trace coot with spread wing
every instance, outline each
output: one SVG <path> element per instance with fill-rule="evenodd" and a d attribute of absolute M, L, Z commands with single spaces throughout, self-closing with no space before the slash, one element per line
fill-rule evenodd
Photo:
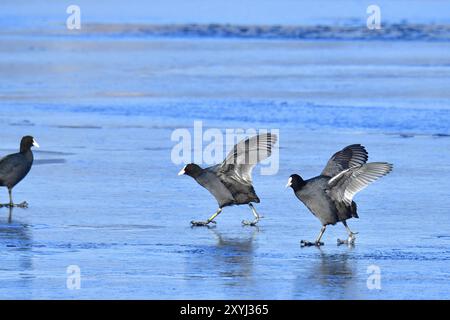
<path fill-rule="evenodd" d="M 394 165 L 384 162 L 380 162 L 366 163 L 368 159 L 368 154 L 364 146 L 357 144 L 353 144 L 334 154 L 328 162 L 325 168 L 319 176 L 306 180 L 296 174 L 291 175 L 286 186 L 287 187 L 292 187 L 297 198 L 302 201 L 309 210 L 319 219 L 322 224 L 321 230 L 315 242 L 301 241 L 302 246 L 323 245 L 321 239 L 326 229 L 326 225 L 334 225 L 338 222 L 342 222 L 348 232 L 349 236 L 347 240 L 338 240 L 338 244 L 344 243 L 353 244 L 355 240 L 355 233 L 350 230 L 346 221 L 351 218 L 358 218 L 356 203 L 353 201 L 353 197 L 360 191 L 379 178 L 389 173 L 392 169 Z"/>
<path fill-rule="evenodd" d="M 205 221 L 191 221 L 192 226 L 206 226 L 211 223 L 215 223 L 214 219 L 221 213 L 223 208 L 228 206 L 248 204 L 255 218 L 253 221 L 243 221 L 243 225 L 255 225 L 259 222 L 260 217 L 252 203 L 259 203 L 260 200 L 256 194 L 252 182 L 252 170 L 257 163 L 269 157 L 277 140 L 277 136 L 270 133 L 266 133 L 243 140 L 236 144 L 233 149 L 222 163 L 204 169 L 197 165 L 192 163 L 185 166 L 179 173 L 179 175 L 185 174 L 193 178 L 213 195 L 218 202 L 219 208 L 210 218 Z"/>

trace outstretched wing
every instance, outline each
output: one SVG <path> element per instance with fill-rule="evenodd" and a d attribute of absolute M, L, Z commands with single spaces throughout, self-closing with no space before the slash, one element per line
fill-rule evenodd
<path fill-rule="evenodd" d="M 222 163 L 215 169 L 222 174 L 224 174 L 242 183 L 251 184 L 252 180 L 251 174 L 254 167 L 259 162 L 264 160 L 270 156 L 272 152 L 272 148 L 277 141 L 277 135 L 269 133 L 265 133 L 241 141 L 235 145 Z"/>
<path fill-rule="evenodd" d="M 367 187 L 370 184 L 376 180 L 392 171 L 393 165 L 385 162 L 373 162 L 352 167 L 343 171 L 328 181 L 329 189 L 328 193 L 332 199 L 339 202 L 343 202 L 348 205 L 350 205 L 355 194 Z"/>
<path fill-rule="evenodd" d="M 325 176 L 333 177 L 340 173 L 341 171 L 366 163 L 368 159 L 368 153 L 365 148 L 365 147 L 359 144 L 354 144 L 346 147 L 340 151 L 336 152 L 330 159 L 321 174 Z"/>

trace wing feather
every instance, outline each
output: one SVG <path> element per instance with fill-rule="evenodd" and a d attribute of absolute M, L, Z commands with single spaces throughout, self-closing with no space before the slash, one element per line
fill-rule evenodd
<path fill-rule="evenodd" d="M 330 195 L 335 201 L 344 202 L 345 204 L 350 205 L 353 199 L 356 194 L 381 177 L 392 171 L 394 165 L 384 162 L 373 162 L 352 167 L 341 172 L 328 181 Z"/>
<path fill-rule="evenodd" d="M 256 164 L 264 160 L 270 156 L 272 152 L 272 147 L 277 143 L 277 135 L 269 133 L 264 133 L 241 141 L 235 145 L 220 166 L 215 169 L 222 174 L 226 174 L 230 178 L 242 183 L 251 184 L 252 180 L 251 174 L 253 169 Z"/>
<path fill-rule="evenodd" d="M 358 144 L 354 144 L 348 146 L 341 150 L 335 153 L 330 159 L 321 174 L 325 176 L 333 177 L 340 173 L 341 171 L 366 163 L 368 159 L 368 153 L 364 146 Z"/>

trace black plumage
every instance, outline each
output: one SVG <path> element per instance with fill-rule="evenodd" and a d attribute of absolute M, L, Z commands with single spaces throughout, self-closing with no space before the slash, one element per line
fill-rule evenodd
<path fill-rule="evenodd" d="M 31 146 L 40 147 L 32 136 L 25 136 L 21 139 L 20 148 L 20 152 L 8 155 L 0 159 L 0 186 L 7 187 L 10 201 L 8 204 L 3 204 L 0 206 L 7 206 L 11 207 L 15 206 L 22 207 L 27 207 L 27 203 L 23 202 L 19 204 L 14 204 L 12 198 L 12 189 L 27 175 L 31 168 L 33 163 L 33 154 L 31 150 Z"/>
<path fill-rule="evenodd" d="M 389 173 L 393 168 L 392 164 L 382 162 L 366 163 L 368 159 L 368 154 L 364 146 L 357 144 L 351 145 L 336 153 L 331 157 L 321 175 L 304 181 L 299 175 L 295 174 L 290 176 L 287 186 L 291 186 L 298 199 L 302 201 L 305 205 L 320 221 L 323 226 L 316 241 L 314 243 L 302 240 L 302 245 L 319 245 L 324 244 L 320 241 L 327 225 L 333 225 L 338 222 L 342 222 L 349 233 L 349 237 L 346 241 L 338 240 L 338 243 L 354 243 L 355 239 L 355 234 L 349 228 L 345 220 L 352 218 L 358 218 L 357 206 L 353 199 L 354 195 L 379 178 Z"/>
<path fill-rule="evenodd" d="M 244 224 L 251 225 L 255 225 L 259 220 L 259 216 L 251 202 L 259 203 L 260 201 L 253 187 L 251 174 L 254 167 L 257 163 L 267 158 L 271 155 L 272 149 L 277 140 L 277 135 L 266 133 L 243 140 L 235 145 L 233 149 L 222 163 L 204 169 L 197 165 L 192 163 L 187 165 L 180 171 L 179 175 L 184 174 L 188 175 L 195 179 L 199 184 L 205 188 L 214 196 L 218 203 L 219 207 L 216 213 L 206 221 L 197 222 L 191 221 L 192 225 L 199 226 L 207 225 L 211 223 L 215 223 L 214 219 L 222 210 L 225 206 L 249 204 L 256 219 L 253 222 L 243 221 Z"/>

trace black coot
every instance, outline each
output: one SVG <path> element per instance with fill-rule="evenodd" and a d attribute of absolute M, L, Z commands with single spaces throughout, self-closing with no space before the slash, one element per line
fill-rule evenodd
<path fill-rule="evenodd" d="M 8 155 L 0 159 L 0 186 L 4 186 L 8 188 L 10 204 L 1 204 L 1 206 L 18 207 L 27 207 L 28 205 L 25 201 L 19 204 L 14 204 L 12 198 L 12 188 L 18 183 L 27 175 L 31 168 L 33 161 L 33 154 L 31 150 L 31 146 L 40 147 L 32 136 L 24 136 L 21 141 L 20 146 L 20 152 Z"/>
<path fill-rule="evenodd" d="M 394 165 L 383 162 L 365 163 L 368 159 L 368 154 L 365 148 L 360 144 L 351 145 L 336 153 L 331 157 L 321 175 L 304 181 L 299 175 L 295 174 L 291 175 L 286 186 L 287 187 L 291 186 L 297 196 L 306 206 L 321 222 L 323 226 L 315 242 L 311 242 L 302 240 L 301 244 L 305 246 L 316 245 L 323 245 L 321 239 L 328 224 L 334 225 L 338 222 L 342 222 L 348 231 L 349 236 L 347 240 L 338 240 L 338 244 L 344 243 L 353 244 L 355 240 L 355 233 L 352 232 L 347 225 L 346 220 L 353 217 L 358 218 L 356 203 L 353 201 L 353 197 L 360 191 L 379 178 L 389 173 L 392 169 Z"/>
<path fill-rule="evenodd" d="M 268 133 L 256 136 L 240 141 L 227 156 L 225 160 L 220 164 L 210 167 L 204 169 L 196 164 L 188 164 L 180 171 L 178 175 L 186 174 L 193 178 L 213 195 L 217 201 L 219 206 L 218 210 L 206 221 L 191 221 L 192 226 L 205 226 L 211 223 L 215 223 L 214 219 L 219 215 L 224 207 L 234 205 L 250 204 L 249 205 L 255 217 L 254 221 L 242 221 L 246 225 L 256 225 L 260 218 L 251 202 L 259 203 L 260 201 L 252 185 L 252 179 L 251 175 L 253 167 L 259 162 L 267 158 L 271 155 L 272 148 L 277 140 L 277 136 L 273 134 Z"/>

